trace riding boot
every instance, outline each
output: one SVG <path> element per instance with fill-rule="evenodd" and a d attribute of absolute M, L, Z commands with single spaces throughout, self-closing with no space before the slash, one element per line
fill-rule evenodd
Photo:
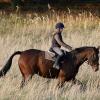
<path fill-rule="evenodd" d="M 53 66 L 53 68 L 59 69 L 59 63 L 61 59 L 62 56 L 60 56 L 58 55 L 56 60 Z"/>

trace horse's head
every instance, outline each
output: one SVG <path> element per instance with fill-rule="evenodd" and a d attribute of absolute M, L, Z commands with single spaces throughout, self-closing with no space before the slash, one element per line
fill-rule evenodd
<path fill-rule="evenodd" d="M 98 71 L 99 69 L 99 51 L 100 47 L 97 48 L 93 47 L 91 51 L 90 49 L 90 52 L 87 59 L 88 59 L 88 64 L 91 65 L 94 71 Z"/>

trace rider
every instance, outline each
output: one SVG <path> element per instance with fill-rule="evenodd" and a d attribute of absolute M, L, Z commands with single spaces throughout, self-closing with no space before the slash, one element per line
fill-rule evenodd
<path fill-rule="evenodd" d="M 64 43 L 62 37 L 62 32 L 64 28 L 64 24 L 60 22 L 58 23 L 57 23 L 55 27 L 56 29 L 54 36 L 53 34 L 52 44 L 51 48 L 49 50 L 52 52 L 54 52 L 58 54 L 57 58 L 53 66 L 53 68 L 59 69 L 59 63 L 61 59 L 60 59 L 64 54 L 65 53 L 61 50 L 61 46 L 62 46 L 70 50 L 72 50 L 72 47 Z"/>

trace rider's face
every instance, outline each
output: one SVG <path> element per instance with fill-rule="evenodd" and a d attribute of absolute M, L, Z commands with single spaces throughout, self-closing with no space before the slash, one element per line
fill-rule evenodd
<path fill-rule="evenodd" d="M 62 32 L 63 30 L 63 28 L 57 28 L 57 30 L 56 28 L 57 32 Z"/>

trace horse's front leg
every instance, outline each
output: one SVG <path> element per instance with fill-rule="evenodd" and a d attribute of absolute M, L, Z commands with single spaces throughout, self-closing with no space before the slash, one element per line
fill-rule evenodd
<path fill-rule="evenodd" d="M 57 87 L 61 88 L 61 86 L 62 88 L 66 80 L 66 77 L 64 71 L 60 70 L 58 78 L 58 82 Z"/>
<path fill-rule="evenodd" d="M 85 91 L 87 87 L 87 86 L 80 81 L 76 79 L 74 79 L 73 81 L 72 79 L 72 84 L 75 84 L 80 85 L 80 90 Z"/>
<path fill-rule="evenodd" d="M 76 78 L 72 80 L 72 84 L 82 85 L 82 82 L 78 80 Z"/>
<path fill-rule="evenodd" d="M 65 82 L 65 80 L 63 79 L 59 79 L 61 80 L 58 80 L 57 88 L 58 86 L 58 88 L 62 88 Z"/>

